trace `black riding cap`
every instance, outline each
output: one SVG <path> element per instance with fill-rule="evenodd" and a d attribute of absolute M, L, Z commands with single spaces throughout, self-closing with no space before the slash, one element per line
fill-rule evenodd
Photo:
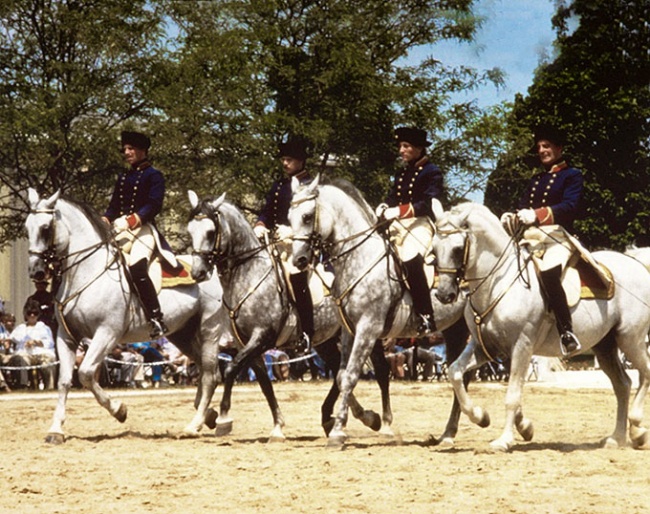
<path fill-rule="evenodd" d="M 550 125 L 546 124 L 537 127 L 534 132 L 534 143 L 537 144 L 541 140 L 546 140 L 552 143 L 557 146 L 564 146 L 566 143 L 566 136 L 565 132 Z"/>
<path fill-rule="evenodd" d="M 290 157 L 304 162 L 310 155 L 307 142 L 303 139 L 299 138 L 294 138 L 278 145 L 278 158 L 285 157 Z"/>
<path fill-rule="evenodd" d="M 138 132 L 126 131 L 121 132 L 121 142 L 122 146 L 129 145 L 133 147 L 138 148 L 143 150 L 147 150 L 150 148 L 151 144 L 150 138 L 144 134 Z"/>
<path fill-rule="evenodd" d="M 408 127 L 400 127 L 395 130 L 395 140 L 398 142 L 405 142 L 417 147 L 428 147 L 432 144 L 427 139 L 427 132 L 421 129 Z"/>

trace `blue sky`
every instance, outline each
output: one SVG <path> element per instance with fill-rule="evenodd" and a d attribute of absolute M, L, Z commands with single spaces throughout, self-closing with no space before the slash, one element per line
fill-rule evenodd
<path fill-rule="evenodd" d="M 506 85 L 498 91 L 492 86 L 476 91 L 475 96 L 481 106 L 491 105 L 506 100 L 513 100 L 515 93 L 525 93 L 532 82 L 533 73 L 543 55 L 552 55 L 555 35 L 552 28 L 551 19 L 556 10 L 554 0 L 477 0 L 475 13 L 486 18 L 473 43 L 463 44 L 456 42 L 446 42 L 430 47 L 419 48 L 410 55 L 411 59 L 417 60 L 427 55 L 432 55 L 448 65 L 457 65 L 464 64 L 479 69 L 501 68 L 506 74 Z"/>

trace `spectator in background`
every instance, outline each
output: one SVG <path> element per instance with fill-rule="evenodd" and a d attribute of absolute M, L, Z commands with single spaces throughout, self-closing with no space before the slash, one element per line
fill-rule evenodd
<path fill-rule="evenodd" d="M 12 352 L 12 343 L 10 337 L 10 331 L 7 330 L 4 324 L 4 320 L 5 316 L 4 311 L 4 301 L 0 300 L 0 307 L 3 311 L 0 315 L 0 366 L 7 366 L 10 359 L 10 355 Z M 4 375 L 0 369 L 0 390 L 10 393 L 11 389 L 5 379 Z"/>
<path fill-rule="evenodd" d="M 43 322 L 38 320 L 41 314 L 39 302 L 33 299 L 27 301 L 24 308 L 24 314 L 25 322 L 17 326 L 11 333 L 10 337 L 15 346 L 15 353 L 25 357 L 31 366 L 43 366 L 39 369 L 45 389 L 54 389 L 54 374 L 55 370 L 53 365 L 56 360 L 55 347 L 51 329 Z"/>
<path fill-rule="evenodd" d="M 396 380 L 403 380 L 405 377 L 404 365 L 406 360 L 404 353 L 404 348 L 399 343 L 400 341 L 394 338 L 391 338 L 384 341 L 384 349 L 386 360 L 388 361 L 391 371 L 392 378 Z"/>
<path fill-rule="evenodd" d="M 54 294 L 48 290 L 48 281 L 44 279 L 35 279 L 33 280 L 36 290 L 26 301 L 34 300 L 38 302 L 40 309 L 39 320 L 46 324 L 50 329 L 54 338 L 56 338 L 58 324 L 57 323 L 54 308 Z"/>
<path fill-rule="evenodd" d="M 0 351 L 2 359 L 2 365 L 14 368 L 27 368 L 29 365 L 27 358 L 14 352 L 14 343 L 11 339 L 11 333 L 15 327 L 15 316 L 11 313 L 3 313 L 0 319 Z M 29 384 L 29 377 L 26 369 L 22 370 L 10 370 L 5 373 L 5 379 L 15 388 L 26 388 Z"/>

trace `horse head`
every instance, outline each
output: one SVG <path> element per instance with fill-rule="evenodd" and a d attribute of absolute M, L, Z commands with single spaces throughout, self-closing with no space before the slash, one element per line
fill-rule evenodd
<path fill-rule="evenodd" d="M 188 224 L 188 231 L 192 240 L 193 254 L 191 275 L 195 280 L 202 281 L 209 277 L 221 249 L 222 229 L 219 209 L 225 201 L 226 192 L 218 198 L 200 200 L 197 194 L 189 189 L 188 196 L 192 210 Z"/>
<path fill-rule="evenodd" d="M 58 247 L 61 243 L 61 231 L 55 231 L 56 213 L 56 205 L 60 195 L 60 190 L 48 198 L 41 198 L 35 189 L 29 188 L 28 193 L 28 198 L 30 210 L 25 222 L 29 243 L 29 274 L 31 278 L 39 280 L 45 278 L 48 274 L 48 266 L 54 258 Z"/>
<path fill-rule="evenodd" d="M 293 195 L 288 217 L 293 233 L 293 241 L 292 248 L 294 265 L 300 269 L 305 269 L 313 258 L 315 246 L 329 235 L 331 220 L 319 211 L 318 203 L 320 175 L 315 178 L 309 185 L 301 185 L 296 178 L 292 178 L 292 191 Z"/>
<path fill-rule="evenodd" d="M 470 234 L 468 224 L 468 210 L 453 209 L 447 212 L 437 212 L 436 217 L 436 231 L 433 242 L 433 250 L 436 257 L 436 269 L 439 275 L 439 284 L 436 293 L 437 299 L 442 303 L 448 304 L 453 302 L 458 298 L 460 280 L 464 278 L 464 274 L 468 263 L 470 243 Z"/>

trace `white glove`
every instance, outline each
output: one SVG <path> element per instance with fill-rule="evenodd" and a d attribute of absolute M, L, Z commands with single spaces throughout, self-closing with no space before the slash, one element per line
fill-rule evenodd
<path fill-rule="evenodd" d="M 537 217 L 535 211 L 532 209 L 522 209 L 517 212 L 517 217 L 523 224 L 528 225 L 532 225 L 536 223 Z"/>
<path fill-rule="evenodd" d="M 501 215 L 500 220 L 501 224 L 504 225 L 508 224 L 512 218 L 513 216 L 514 218 L 515 214 L 511 212 L 505 212 Z"/>
<path fill-rule="evenodd" d="M 381 218 L 385 210 L 389 208 L 389 207 L 386 203 L 382 203 L 378 205 L 375 211 L 376 216 L 379 218 Z"/>
<path fill-rule="evenodd" d="M 253 228 L 255 235 L 258 239 L 263 239 L 265 235 L 269 234 L 269 229 L 264 225 L 259 224 L 261 225 L 255 225 Z"/>
<path fill-rule="evenodd" d="M 114 228 L 117 233 L 119 233 L 129 229 L 129 224 L 126 218 L 126 216 L 122 216 L 114 220 L 113 225 Z"/>
<path fill-rule="evenodd" d="M 279 240 L 283 240 L 290 239 L 292 238 L 293 234 L 291 227 L 286 225 L 278 225 L 276 228 L 276 235 Z"/>
<path fill-rule="evenodd" d="M 397 207 L 390 207 L 384 210 L 383 215 L 384 219 L 388 220 L 392 220 L 398 218 L 400 214 L 400 208 L 396 206 Z"/>

